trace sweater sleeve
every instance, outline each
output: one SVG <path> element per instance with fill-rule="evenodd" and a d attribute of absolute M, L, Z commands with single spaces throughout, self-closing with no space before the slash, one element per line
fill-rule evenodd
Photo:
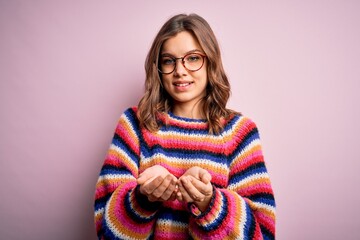
<path fill-rule="evenodd" d="M 149 204 L 147 198 L 142 196 L 138 193 L 136 179 L 138 176 L 138 170 L 140 155 L 138 122 L 136 116 L 135 109 L 128 109 L 120 118 L 110 147 L 101 170 L 96 186 L 95 199 L 95 222 L 97 234 L 99 239 L 129 239 L 133 238 L 140 239 L 147 239 L 152 233 L 152 228 L 154 221 L 154 216 L 158 207 L 156 203 Z"/>
<path fill-rule="evenodd" d="M 224 188 L 218 187 L 214 187 L 214 193 L 210 205 L 206 211 L 200 214 L 193 211 L 193 216 L 190 222 L 191 235 L 196 239 L 275 239 L 275 202 L 273 192 L 261 148 L 258 130 L 254 122 L 247 118 L 243 117 L 239 117 L 238 121 L 231 131 L 231 136 L 227 142 L 227 155 L 229 160 L 228 164 L 230 172 L 229 177 L 228 186 Z"/>

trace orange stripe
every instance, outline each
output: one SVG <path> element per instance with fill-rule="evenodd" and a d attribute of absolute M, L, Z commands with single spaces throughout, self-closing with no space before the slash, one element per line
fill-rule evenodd
<path fill-rule="evenodd" d="M 108 157 L 113 157 L 119 161 L 120 163 L 121 161 L 121 165 L 125 166 L 128 170 L 129 169 L 132 174 L 136 177 L 137 177 L 138 171 L 137 167 L 134 165 L 134 161 L 130 158 L 126 154 L 121 151 L 119 151 L 115 149 L 110 149 L 108 152 Z"/>
<path fill-rule="evenodd" d="M 130 236 L 139 239 L 146 239 L 144 238 L 148 235 L 146 233 L 142 234 L 140 234 L 125 227 L 122 223 L 115 215 L 115 208 L 118 204 L 118 198 L 121 196 L 118 196 L 119 194 L 116 196 L 112 195 L 114 196 L 110 199 L 109 206 L 109 215 L 108 215 L 110 223 L 111 224 L 114 226 L 117 231 L 127 236 Z M 125 218 L 130 221 L 132 221 L 132 220 L 123 216 Z M 134 228 L 130 228 L 133 230 L 134 230 Z"/>
<path fill-rule="evenodd" d="M 214 173 L 221 175 L 228 175 L 228 169 L 226 165 L 222 166 L 221 165 L 209 164 L 208 165 L 209 161 L 205 160 L 204 161 L 200 160 L 198 161 L 194 159 L 192 161 L 184 162 L 181 161 L 177 162 L 170 161 L 165 157 L 160 156 L 156 156 L 156 157 L 151 158 L 151 160 L 147 162 L 142 164 L 140 168 L 140 172 L 154 165 L 159 164 L 164 164 L 168 165 L 172 168 L 176 168 L 180 171 L 184 172 L 190 168 L 196 166 L 206 169 Z"/>
<path fill-rule="evenodd" d="M 241 185 L 240 184 L 238 188 L 244 188 L 251 187 L 255 185 L 262 184 L 270 184 L 270 179 L 268 177 L 264 177 L 262 176 L 260 177 L 255 179 L 251 179 L 251 181 L 249 180 L 250 181 L 245 183 Z"/>

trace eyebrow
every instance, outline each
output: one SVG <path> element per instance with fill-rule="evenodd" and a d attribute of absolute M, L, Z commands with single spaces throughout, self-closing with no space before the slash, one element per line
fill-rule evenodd
<path fill-rule="evenodd" d="M 184 56 L 191 53 L 198 53 L 198 52 L 202 53 L 204 52 L 198 49 L 194 49 L 189 51 L 188 51 L 182 56 Z M 166 52 L 162 53 L 161 52 L 160 56 L 168 56 L 175 57 L 174 55 Z"/>

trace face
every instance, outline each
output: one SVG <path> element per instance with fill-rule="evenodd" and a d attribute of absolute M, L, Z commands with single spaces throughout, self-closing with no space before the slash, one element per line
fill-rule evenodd
<path fill-rule="evenodd" d="M 176 59 L 176 68 L 171 74 L 161 74 L 164 88 L 174 101 L 174 107 L 182 106 L 183 107 L 193 107 L 206 95 L 207 77 L 206 57 L 204 63 L 200 69 L 196 71 L 191 71 L 185 68 L 180 59 Z M 190 53 L 199 53 L 205 56 L 205 55 L 197 40 L 193 37 L 192 33 L 185 31 L 179 33 L 175 36 L 169 39 L 164 42 L 160 56 L 161 59 L 165 59 L 165 63 L 172 58 L 178 58 L 186 56 L 184 55 L 190 56 L 186 58 L 190 67 L 191 61 L 198 61 L 191 55 L 187 55 Z"/>

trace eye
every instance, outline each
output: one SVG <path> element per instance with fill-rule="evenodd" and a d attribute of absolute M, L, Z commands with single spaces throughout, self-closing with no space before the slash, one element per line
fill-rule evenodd
<path fill-rule="evenodd" d="M 160 64 L 163 65 L 174 65 L 175 61 L 173 58 L 169 57 L 162 57 L 160 60 Z"/>
<path fill-rule="evenodd" d="M 196 62 L 202 59 L 202 56 L 197 54 L 191 54 L 187 56 L 186 57 L 185 61 L 190 62 Z"/>

